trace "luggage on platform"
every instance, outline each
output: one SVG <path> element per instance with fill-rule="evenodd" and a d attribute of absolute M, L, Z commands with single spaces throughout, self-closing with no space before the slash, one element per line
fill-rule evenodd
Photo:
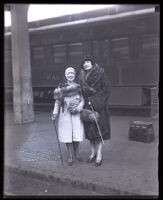
<path fill-rule="evenodd" d="M 129 140 L 138 141 L 148 143 L 154 141 L 154 131 L 152 122 L 146 122 L 138 121 L 134 121 L 132 122 L 131 123 L 129 129 Z"/>

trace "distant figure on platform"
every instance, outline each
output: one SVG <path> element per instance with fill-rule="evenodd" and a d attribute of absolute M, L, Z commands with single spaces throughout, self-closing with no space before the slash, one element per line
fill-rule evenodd
<path fill-rule="evenodd" d="M 74 156 L 77 160 L 82 161 L 82 160 L 79 156 L 78 152 L 79 146 L 79 142 L 83 141 L 84 137 L 84 130 L 83 123 L 80 119 L 80 112 L 82 111 L 84 103 L 84 100 L 81 94 L 81 90 L 80 85 L 75 82 L 75 78 L 76 74 L 75 69 L 71 67 L 70 67 L 65 70 L 65 76 L 66 80 L 65 83 L 64 83 L 54 90 L 54 96 L 55 102 L 52 119 L 55 120 L 58 115 L 58 123 L 59 141 L 65 143 L 67 147 L 68 153 L 68 165 L 72 166 Z M 74 154 L 73 153 L 74 150 Z"/>
<path fill-rule="evenodd" d="M 93 107 L 94 111 L 98 112 L 99 116 L 99 120 L 98 123 L 102 137 L 102 139 L 101 138 L 99 132 L 99 130 L 96 123 L 86 122 L 84 122 L 85 134 L 86 140 L 87 138 L 90 142 L 91 148 L 91 153 L 87 162 L 90 163 L 95 160 L 95 166 L 100 166 L 102 162 L 102 144 L 103 146 L 102 140 L 110 139 L 111 135 L 110 124 L 110 117 L 109 112 L 108 101 L 110 93 L 110 86 L 107 81 L 105 76 L 104 69 L 102 68 L 94 62 L 90 56 L 88 56 L 82 61 L 81 66 L 81 70 L 78 78 L 78 82 L 80 83 L 82 89 L 82 93 L 85 101 L 84 108 L 91 110 L 90 104 Z M 97 147 L 97 151 L 96 153 L 96 149 Z"/>

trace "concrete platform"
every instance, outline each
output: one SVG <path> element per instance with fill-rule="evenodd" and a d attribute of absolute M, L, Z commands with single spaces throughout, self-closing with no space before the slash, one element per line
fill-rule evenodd
<path fill-rule="evenodd" d="M 151 121 L 151 119 L 146 117 L 126 116 L 111 116 L 111 124 L 112 136 L 111 140 L 105 142 L 103 149 L 103 162 L 101 167 L 94 167 L 94 163 L 88 164 L 85 162 L 90 152 L 90 147 L 88 141 L 85 139 L 80 145 L 80 153 L 84 160 L 84 162 L 75 161 L 73 166 L 67 166 L 67 153 L 65 144 L 61 144 L 64 161 L 64 167 L 61 166 L 56 138 L 50 112 L 35 112 L 35 122 L 29 124 L 15 125 L 13 121 L 13 114 L 10 110 L 6 109 L 5 116 L 5 180 L 10 179 L 10 172 L 18 173 L 34 178 L 51 182 L 68 184 L 75 188 L 76 187 L 85 189 L 99 193 L 107 196 L 116 195 L 141 195 L 158 196 L 158 131 L 159 124 L 158 119 L 152 120 L 155 132 L 155 140 L 151 143 L 146 143 L 131 141 L 128 140 L 128 135 L 129 123 L 134 120 Z M 5 182 L 4 193 L 8 183 L 8 182 Z"/>

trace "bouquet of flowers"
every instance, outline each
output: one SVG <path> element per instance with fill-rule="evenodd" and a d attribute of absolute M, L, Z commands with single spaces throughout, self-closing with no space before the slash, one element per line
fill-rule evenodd
<path fill-rule="evenodd" d="M 78 106 L 80 102 L 80 98 L 77 98 L 73 99 L 70 103 L 69 108 L 68 108 L 71 113 L 74 114 L 78 113 L 79 112 L 78 107 Z"/>

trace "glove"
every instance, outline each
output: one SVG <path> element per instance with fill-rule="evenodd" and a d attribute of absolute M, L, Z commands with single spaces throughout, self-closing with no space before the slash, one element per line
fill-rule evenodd
<path fill-rule="evenodd" d="M 54 112 L 52 115 L 52 120 L 56 120 L 57 116 L 56 112 L 55 114 Z"/>
<path fill-rule="evenodd" d="M 87 86 L 84 85 L 83 88 L 84 93 L 87 95 L 92 95 L 96 93 L 96 90 L 94 88 Z"/>

